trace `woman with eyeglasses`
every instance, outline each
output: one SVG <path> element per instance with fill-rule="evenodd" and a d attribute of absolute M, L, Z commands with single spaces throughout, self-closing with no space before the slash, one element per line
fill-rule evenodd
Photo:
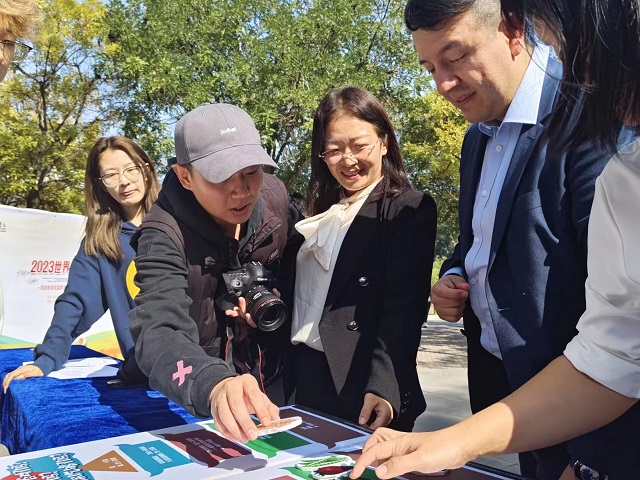
<path fill-rule="evenodd" d="M 72 342 L 91 327 L 108 309 L 124 361 L 117 375 L 122 384 L 145 381 L 134 360 L 134 344 L 129 331 L 129 312 L 134 306 L 133 298 L 137 290 L 133 282 L 135 271 L 133 261 L 134 251 L 129 242 L 134 231 L 157 198 L 159 187 L 154 165 L 142 148 L 129 138 L 114 136 L 100 138 L 90 151 L 86 166 L 85 180 L 86 234 L 71 265 L 66 288 L 56 301 L 53 319 L 43 342 L 34 349 L 34 363 L 20 367 L 4 377 L 3 386 L 5 392 L 11 381 L 43 376 L 61 368 L 68 359 Z"/>
<path fill-rule="evenodd" d="M 6 75 L 10 64 L 19 62 L 25 59 L 31 49 L 32 48 L 17 40 L 30 37 L 33 29 L 38 20 L 38 14 L 35 0 L 3 0 L 0 4 L 0 81 L 2 81 Z"/>
<path fill-rule="evenodd" d="M 609 459 L 587 452 L 594 460 L 586 463 L 580 451 L 572 451 L 573 459 L 560 479 L 606 480 L 640 478 L 640 457 L 636 431 L 629 431 L 630 422 L 624 422 L 627 415 L 637 415 L 637 402 L 640 397 L 640 152 L 640 140 L 636 140 L 612 157 L 597 182 L 589 227 L 588 279 L 586 283 L 586 309 L 577 326 L 578 332 L 562 355 L 521 388 L 500 402 L 453 426 L 441 431 L 409 435 L 385 429 L 378 430 L 369 441 L 351 476 L 356 479 L 364 467 L 377 461 L 383 463 L 375 470 L 380 478 L 391 478 L 408 471 L 430 471 L 459 466 L 482 455 L 524 451 L 541 448 L 584 435 L 606 425 L 601 432 L 609 436 L 615 427 L 629 434 L 631 441 L 611 436 L 601 442 L 602 447 L 613 441 L 621 450 L 621 460 L 612 465 Z M 566 133 L 566 126 L 572 123 L 581 127 L 568 136 L 570 142 L 559 142 L 557 137 L 548 138 L 550 147 L 570 149 L 572 141 L 579 142 L 585 137 L 599 140 L 613 152 L 623 125 L 637 129 L 640 124 L 640 0 L 502 0 L 503 15 L 516 25 L 534 25 L 539 38 L 554 45 L 565 67 L 559 107 L 548 128 L 550 132 Z M 583 87 L 586 92 L 585 102 L 581 111 L 575 101 Z M 576 123 L 574 115 L 581 115 Z"/>
<path fill-rule="evenodd" d="M 291 363 L 296 391 L 295 402 L 373 428 L 390 424 L 398 429 L 409 431 L 426 406 L 416 371 L 416 359 L 421 337 L 421 326 L 426 319 L 436 231 L 436 207 L 432 198 L 413 189 L 407 177 L 392 124 L 380 102 L 368 91 L 355 86 L 332 91 L 322 99 L 315 113 L 312 134 L 311 176 L 307 196 L 308 218 L 296 224 L 296 228 L 305 238 L 297 256 L 291 334 L 294 358 Z"/>

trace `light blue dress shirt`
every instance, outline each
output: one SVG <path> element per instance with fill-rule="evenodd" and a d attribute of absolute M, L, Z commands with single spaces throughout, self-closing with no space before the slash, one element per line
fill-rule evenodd
<path fill-rule="evenodd" d="M 480 131 L 489 137 L 487 144 L 475 200 L 472 219 L 473 243 L 465 258 L 464 265 L 470 287 L 469 299 L 473 310 L 481 324 L 481 344 L 488 352 L 501 359 L 502 358 L 489 307 L 487 294 L 489 290 L 487 271 L 497 208 L 504 181 L 523 125 L 536 124 L 550 48 L 539 43 L 534 49 L 528 68 L 502 122 L 495 121 L 478 124 Z M 452 268 L 444 274 L 462 274 L 461 268 Z"/>

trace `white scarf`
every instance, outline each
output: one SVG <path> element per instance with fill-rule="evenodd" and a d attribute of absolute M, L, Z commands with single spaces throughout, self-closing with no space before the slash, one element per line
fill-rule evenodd
<path fill-rule="evenodd" d="M 366 188 L 348 197 L 344 197 L 337 203 L 333 205 L 325 212 L 303 220 L 295 225 L 296 230 L 305 237 L 305 241 L 301 248 L 303 252 L 312 251 L 317 261 L 325 270 L 329 271 L 334 248 L 339 235 L 340 227 L 353 219 L 369 195 L 380 181 L 382 177 Z"/>
<path fill-rule="evenodd" d="M 323 351 L 319 330 L 319 325 L 340 248 L 352 222 L 378 182 L 342 200 L 325 212 L 297 223 L 295 227 L 306 238 L 296 257 L 296 278 L 294 294 L 293 317 L 291 332 L 291 340 L 293 344 L 303 343 L 316 350 Z"/>

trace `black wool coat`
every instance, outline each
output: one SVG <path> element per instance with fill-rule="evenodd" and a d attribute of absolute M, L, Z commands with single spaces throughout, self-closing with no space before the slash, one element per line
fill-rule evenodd
<path fill-rule="evenodd" d="M 366 392 L 385 398 L 394 408 L 394 418 L 391 427 L 411 430 L 414 420 L 425 410 L 426 405 L 417 374 L 417 353 L 421 338 L 421 327 L 428 314 L 431 274 L 434 255 L 437 216 L 435 202 L 430 196 L 414 190 L 407 190 L 394 197 L 382 197 L 382 182 L 371 194 L 354 219 L 341 245 L 319 326 L 321 339 L 341 406 L 340 417 L 357 422 Z"/>

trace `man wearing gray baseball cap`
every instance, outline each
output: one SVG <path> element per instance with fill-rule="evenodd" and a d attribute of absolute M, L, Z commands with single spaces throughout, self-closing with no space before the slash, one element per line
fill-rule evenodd
<path fill-rule="evenodd" d="M 289 206 L 287 190 L 279 179 L 262 171 L 263 166 L 277 166 L 261 146 L 260 136 L 250 116 L 237 106 L 226 104 L 205 104 L 184 115 L 175 127 L 176 162 L 166 177 L 158 199 L 134 236 L 132 243 L 137 250 L 135 283 L 140 289 L 130 316 L 131 333 L 136 343 L 136 358 L 142 370 L 149 378 L 151 386 L 195 415 L 214 418 L 218 427 L 228 438 L 244 442 L 257 438 L 257 431 L 249 413 L 255 413 L 263 423 L 279 418 L 278 409 L 269 398 L 283 395 L 276 390 L 288 336 L 285 328 L 266 332 L 257 328 L 242 297 L 229 309 L 219 302 L 229 292 L 222 275 L 242 268 L 249 262 L 260 262 L 269 272 L 285 274 L 297 250 L 295 242 L 288 241 L 288 230 L 300 218 Z"/>

